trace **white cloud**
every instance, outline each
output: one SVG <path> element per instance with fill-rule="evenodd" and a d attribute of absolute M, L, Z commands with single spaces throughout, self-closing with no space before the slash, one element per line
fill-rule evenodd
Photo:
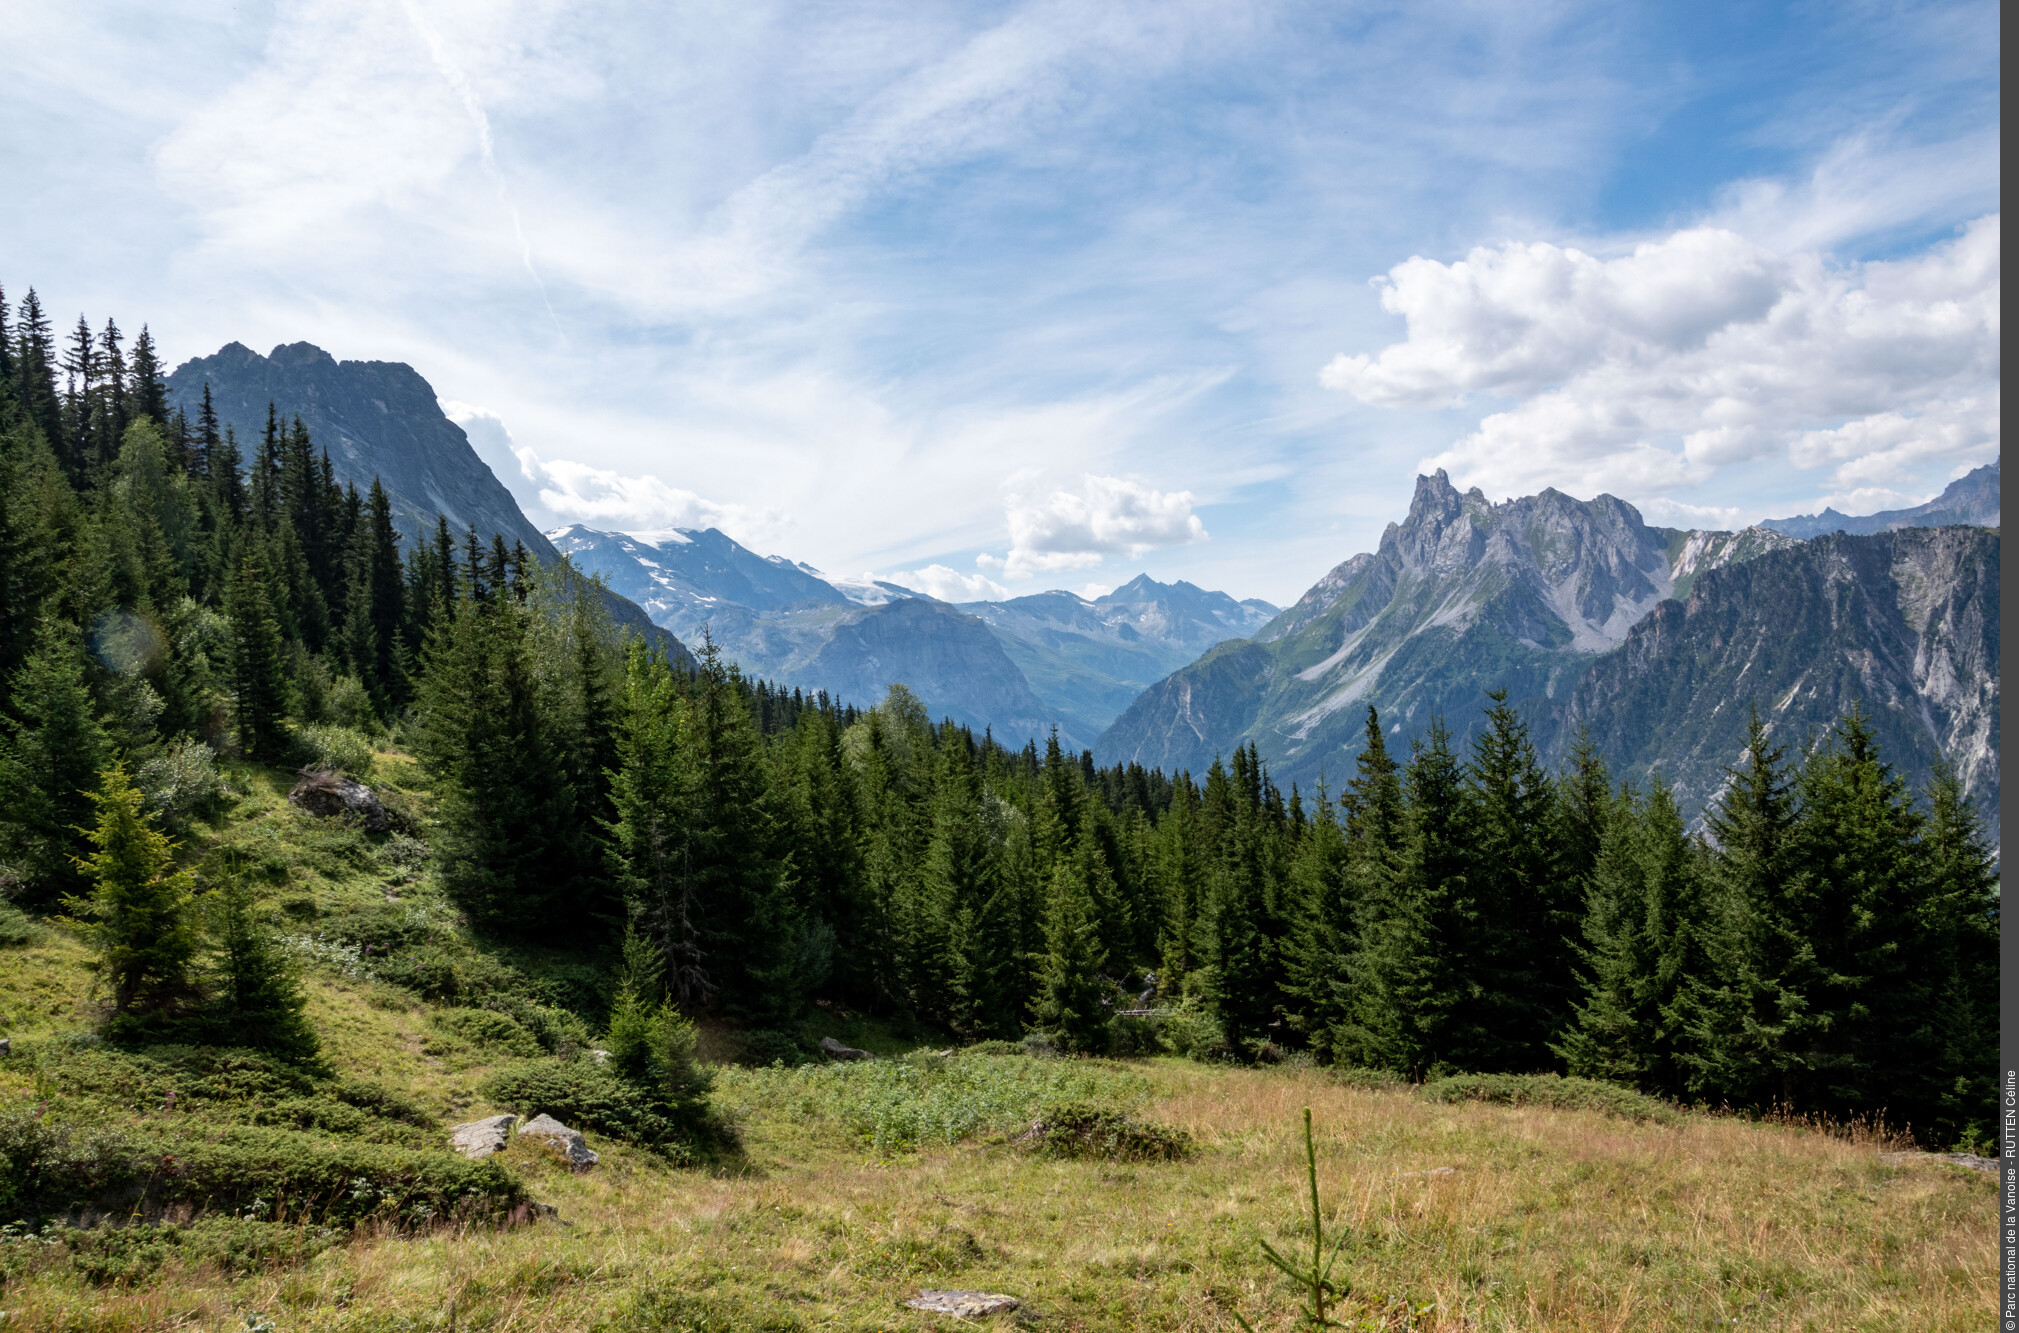
<path fill-rule="evenodd" d="M 1929 460 L 1985 461 L 1997 453 L 2000 268 L 1999 215 L 1971 222 L 1959 237 L 1911 258 L 1838 265 L 1814 251 L 1775 252 L 1722 228 L 1689 228 L 1609 260 L 1545 242 L 1476 249 L 1455 264 L 1413 257 L 1378 280 L 1384 307 L 1408 320 L 1408 338 L 1373 355 L 1338 356 L 1322 371 L 1322 383 L 1380 407 L 1457 403 L 1476 393 L 1516 400 L 1426 463 L 1496 494 L 1526 493 L 1547 485 L 1648 497 L 1703 482 L 1720 467 L 1784 450 L 1799 468 L 1834 466 L 1840 488 L 1903 478 L 1908 465 Z"/>
<path fill-rule="evenodd" d="M 1134 558 L 1154 548 L 1203 542 L 1208 536 L 1201 520 L 1191 512 L 1196 499 L 1190 491 L 1162 492 L 1126 478 L 1086 474 L 1079 491 L 1055 490 L 1042 497 L 1011 493 L 1006 508 L 1012 549 L 999 563 L 1008 578 L 1026 578 L 1036 573 L 1098 566 L 1106 554 L 1126 554 Z M 995 557 L 987 557 L 988 567 L 996 566 Z"/>
<path fill-rule="evenodd" d="M 633 476 L 566 459 L 544 460 L 531 447 L 515 444 L 500 418 L 482 408 L 451 400 L 442 402 L 443 413 L 462 427 L 479 455 L 515 496 L 537 525 L 545 529 L 577 522 L 604 531 L 644 532 L 680 528 L 718 528 L 745 545 L 773 538 L 788 522 L 779 512 L 713 502 L 694 492 L 669 485 L 650 474 Z"/>
<path fill-rule="evenodd" d="M 1004 599 L 1012 595 L 1009 589 L 983 575 L 965 575 L 947 566 L 935 563 L 917 570 L 894 573 L 883 577 L 888 581 L 949 603 Z"/>

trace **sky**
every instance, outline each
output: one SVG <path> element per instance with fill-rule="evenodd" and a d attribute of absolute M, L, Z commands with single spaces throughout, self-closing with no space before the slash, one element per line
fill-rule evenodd
<path fill-rule="evenodd" d="M 1720 528 L 1832 506 L 1853 514 L 1918 503 L 1999 452 L 1998 16 L 1995 4 L 1188 3 L 605 3 L 595 0 L 300 0 L 232 5 L 67 3 L 0 6 L 0 282 L 12 300 L 33 285 L 57 323 L 149 325 L 172 365 L 235 340 L 259 350 L 306 339 L 342 358 L 412 363 L 537 523 L 633 531 L 716 526 L 756 549 L 965 601 L 1063 587 L 1093 595 L 1143 572 L 1284 604 L 1406 514 L 1416 475 L 1436 468 L 1497 500 L 1544 489 L 1625 497 L 1654 524 Z"/>

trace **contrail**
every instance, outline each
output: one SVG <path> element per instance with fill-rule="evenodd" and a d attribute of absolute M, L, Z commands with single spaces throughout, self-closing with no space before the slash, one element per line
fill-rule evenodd
<path fill-rule="evenodd" d="M 566 338 L 541 277 L 534 263 L 529 240 L 524 232 L 519 211 L 509 192 L 494 157 L 493 141 L 487 115 L 468 79 L 449 56 L 442 41 L 428 24 L 412 0 L 401 0 L 401 5 L 410 22 L 428 49 L 434 66 L 461 101 L 468 117 L 477 132 L 483 166 L 495 185 L 500 201 L 509 214 L 521 251 L 522 264 L 535 283 L 558 336 L 565 344 Z"/>

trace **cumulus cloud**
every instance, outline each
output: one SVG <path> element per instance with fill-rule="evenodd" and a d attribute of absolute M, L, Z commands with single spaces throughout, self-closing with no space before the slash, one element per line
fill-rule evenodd
<path fill-rule="evenodd" d="M 1201 542 L 1208 536 L 1201 520 L 1192 511 L 1196 499 L 1190 491 L 1162 492 L 1127 478 L 1086 474 L 1078 491 L 1054 490 L 1044 495 L 1012 493 L 1005 504 L 1011 547 L 1006 557 L 982 556 L 984 567 L 1002 569 L 1008 578 L 1027 578 L 1037 573 L 1098 566 L 1107 554 L 1138 556 L 1155 548 Z"/>
<path fill-rule="evenodd" d="M 949 603 L 1002 599 L 1011 596 L 1009 589 L 983 575 L 967 575 L 942 564 L 935 563 L 917 570 L 896 573 L 886 576 L 888 581 Z"/>
<path fill-rule="evenodd" d="M 1407 320 L 1408 338 L 1373 355 L 1339 355 L 1321 373 L 1322 383 L 1383 408 L 1448 405 L 1480 395 L 1515 400 L 1423 466 L 1444 466 L 1462 481 L 1503 495 L 1552 486 L 1649 496 L 1702 482 L 1721 467 L 1783 451 L 1800 468 L 1834 467 L 1831 484 L 1843 489 L 1906 477 L 1909 466 L 1937 460 L 1985 462 L 1998 452 L 2000 218 L 1994 213 L 1969 224 L 1960 236 L 1907 259 L 1838 264 L 1816 251 L 1776 252 L 1725 228 L 1692 227 L 1610 259 L 1543 242 L 1478 248 L 1454 264 L 1413 257 L 1377 280 L 1384 308 Z"/>
<path fill-rule="evenodd" d="M 657 532 L 678 528 L 718 528 L 745 544 L 770 539 L 786 524 L 778 511 L 713 502 L 690 490 L 671 486 L 651 474 L 629 475 L 566 459 L 545 460 L 529 446 L 515 444 L 497 415 L 463 402 L 443 402 L 443 412 L 463 428 L 481 458 L 492 468 L 535 522 L 544 528 L 576 523 L 604 531 Z"/>

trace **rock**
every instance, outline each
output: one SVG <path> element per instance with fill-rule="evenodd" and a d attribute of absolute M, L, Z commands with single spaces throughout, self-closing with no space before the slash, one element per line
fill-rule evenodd
<path fill-rule="evenodd" d="M 484 1158 L 500 1150 L 506 1145 L 512 1126 L 519 1120 L 516 1115 L 504 1114 L 453 1126 L 449 1142 L 456 1151 L 469 1158 Z"/>
<path fill-rule="evenodd" d="M 847 1046 L 832 1037 L 822 1037 L 818 1044 L 821 1051 L 831 1059 L 846 1061 L 872 1059 L 867 1051 Z"/>
<path fill-rule="evenodd" d="M 521 1135 L 533 1135 L 560 1151 L 577 1171 L 587 1170 L 598 1162 L 600 1155 L 588 1148 L 582 1134 L 569 1128 L 544 1113 L 520 1126 L 517 1133 Z"/>
<path fill-rule="evenodd" d="M 966 1290 L 925 1290 L 905 1303 L 909 1308 L 929 1312 L 948 1314 L 964 1318 L 971 1318 L 1015 1311 L 1021 1305 L 1018 1299 L 1007 1295 Z"/>
<path fill-rule="evenodd" d="M 11 1038 L 0 1038 L 0 1058 L 6 1058 L 11 1057 Z"/>
<path fill-rule="evenodd" d="M 603 1049 L 591 1049 L 588 1054 L 592 1062 L 597 1065 L 605 1065 L 610 1057 L 610 1052 Z"/>
<path fill-rule="evenodd" d="M 321 817 L 353 816 L 361 819 L 366 832 L 380 833 L 388 831 L 390 824 L 387 812 L 369 787 L 341 773 L 320 769 L 304 769 L 287 799 L 299 808 Z"/>

